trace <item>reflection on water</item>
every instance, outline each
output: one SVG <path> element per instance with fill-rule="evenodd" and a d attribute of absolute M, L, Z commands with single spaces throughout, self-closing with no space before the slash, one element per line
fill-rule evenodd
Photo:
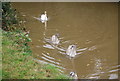
<path fill-rule="evenodd" d="M 25 18 L 25 25 L 30 32 L 30 39 L 31 37 L 32 41 L 30 44 L 31 48 L 33 52 L 33 57 L 40 62 L 49 63 L 54 65 L 58 67 L 60 67 L 60 71 L 65 73 L 69 75 L 70 72 L 75 72 L 80 79 L 94 79 L 92 78 L 101 79 L 113 79 L 118 78 L 118 72 L 120 69 L 120 65 L 118 65 L 118 13 L 118 8 L 117 3 L 51 3 L 53 2 L 48 3 L 44 3 L 40 2 L 42 3 L 13 3 L 13 6 L 19 11 L 23 18 Z M 73 44 L 77 46 L 77 54 L 74 58 L 70 59 L 68 55 L 66 55 L 66 51 L 69 45 Z M 38 18 L 45 11 L 47 11 L 47 15 L 49 19 L 47 23 L 47 27 L 45 27 L 45 25 L 35 18 Z M 55 45 L 50 42 L 51 37 L 57 33 L 60 35 L 59 38 L 60 41 L 58 45 Z"/>

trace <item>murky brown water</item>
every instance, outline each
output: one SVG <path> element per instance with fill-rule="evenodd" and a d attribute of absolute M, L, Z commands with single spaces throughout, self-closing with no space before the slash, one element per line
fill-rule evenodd
<path fill-rule="evenodd" d="M 82 79 L 98 78 L 101 79 L 114 78 L 118 76 L 118 72 L 120 65 L 118 65 L 118 8 L 117 3 L 42 3 L 38 2 L 36 3 L 13 3 L 13 6 L 22 14 L 26 21 L 25 25 L 30 32 L 30 38 L 32 39 L 32 43 L 30 45 L 34 55 L 32 56 L 36 59 L 42 62 L 50 63 L 55 65 L 59 67 L 61 67 L 61 72 L 64 72 L 69 75 L 69 72 L 73 71 L 76 72 L 79 78 Z M 76 44 L 78 49 L 78 50 L 81 54 L 77 55 L 73 60 L 73 61 L 67 56 L 61 53 L 61 51 L 51 46 L 51 44 L 45 42 L 45 38 L 49 38 L 54 34 L 55 34 L 59 32 L 61 41 L 59 46 L 58 46 L 65 54 L 65 51 L 70 44 Z M 45 29 L 44 24 L 32 17 L 39 17 L 45 10 L 47 11 L 49 19 L 46 30 Z M 79 51 L 80 50 L 84 48 L 86 48 L 85 50 L 81 51 Z"/>

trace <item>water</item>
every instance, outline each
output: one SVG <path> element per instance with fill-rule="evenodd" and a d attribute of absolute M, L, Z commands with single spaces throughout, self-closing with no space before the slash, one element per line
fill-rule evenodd
<path fill-rule="evenodd" d="M 34 3 L 24 3 L 18 2 L 20 3 L 12 3 L 13 7 L 15 7 L 20 13 L 24 19 L 25 21 L 25 25 L 27 28 L 27 30 L 30 30 L 30 37 L 33 41 L 28 45 L 30 45 L 33 52 L 33 57 L 37 60 L 41 62 L 52 64 L 58 67 L 60 67 L 60 71 L 65 73 L 65 74 L 69 75 L 70 72 L 73 71 L 77 73 L 78 78 L 83 79 L 91 79 L 95 78 L 100 79 L 111 79 L 118 78 L 118 70 L 120 70 L 120 65 L 118 65 L 118 8 L 117 3 L 59 3 L 61 2 L 57 3 L 48 2 L 44 3 L 40 2 Z M 77 47 L 77 51 L 78 55 L 77 54 L 75 58 L 70 59 L 69 56 L 65 55 L 65 51 L 68 47 L 68 46 L 74 43 Z M 60 43 L 57 47 L 52 45 L 48 42 L 45 40 L 49 40 L 52 35 L 57 34 L 55 33 L 59 33 L 60 37 Z M 49 18 L 46 29 L 45 30 L 44 24 L 34 18 L 35 17 L 39 17 L 46 10 Z"/>

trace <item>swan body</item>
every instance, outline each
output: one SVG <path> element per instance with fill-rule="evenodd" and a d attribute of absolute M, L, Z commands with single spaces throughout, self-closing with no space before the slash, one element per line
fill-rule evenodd
<path fill-rule="evenodd" d="M 66 54 L 70 56 L 71 57 L 75 57 L 76 53 L 76 45 L 69 45 L 68 49 L 66 50 Z"/>
<path fill-rule="evenodd" d="M 58 38 L 58 34 L 56 34 L 51 37 L 51 42 L 54 44 L 59 44 L 60 40 Z"/>
<path fill-rule="evenodd" d="M 43 13 L 40 17 L 40 21 L 43 23 L 46 23 L 44 22 L 48 21 L 47 12 L 45 10 L 44 15 Z"/>

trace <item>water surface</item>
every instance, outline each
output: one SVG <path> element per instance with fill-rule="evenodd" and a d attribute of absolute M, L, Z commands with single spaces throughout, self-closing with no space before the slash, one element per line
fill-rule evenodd
<path fill-rule="evenodd" d="M 69 72 L 73 71 L 77 73 L 79 79 L 91 79 L 95 78 L 100 79 L 106 79 L 111 78 L 109 79 L 117 78 L 120 65 L 118 65 L 118 8 L 117 3 L 78 3 L 80 2 L 72 3 L 67 2 L 69 3 L 62 2 L 64 3 L 58 3 L 54 2 L 54 3 L 50 2 L 42 3 L 44 2 L 28 3 L 24 3 L 18 2 L 20 3 L 13 3 L 13 8 L 14 6 L 17 10 L 23 17 L 25 21 L 25 25 L 27 28 L 27 30 L 30 30 L 30 39 L 31 37 L 32 41 L 30 44 L 31 48 L 33 52 L 33 57 L 37 60 L 41 62 L 53 64 L 60 68 L 60 71 L 65 73 L 65 74 L 69 75 Z M 81 53 L 75 57 L 76 58 L 71 59 L 66 55 L 64 55 L 65 51 L 69 45 L 70 45 L 73 44 L 77 45 L 77 53 Z M 53 47 L 50 43 L 46 42 L 46 39 L 48 39 L 53 35 L 57 33 L 61 34 L 60 35 L 60 45 L 57 46 L 57 48 Z M 35 17 L 39 17 L 46 9 L 49 19 L 49 20 L 47 24 L 47 28 L 45 30 L 44 24 L 34 18 Z"/>

